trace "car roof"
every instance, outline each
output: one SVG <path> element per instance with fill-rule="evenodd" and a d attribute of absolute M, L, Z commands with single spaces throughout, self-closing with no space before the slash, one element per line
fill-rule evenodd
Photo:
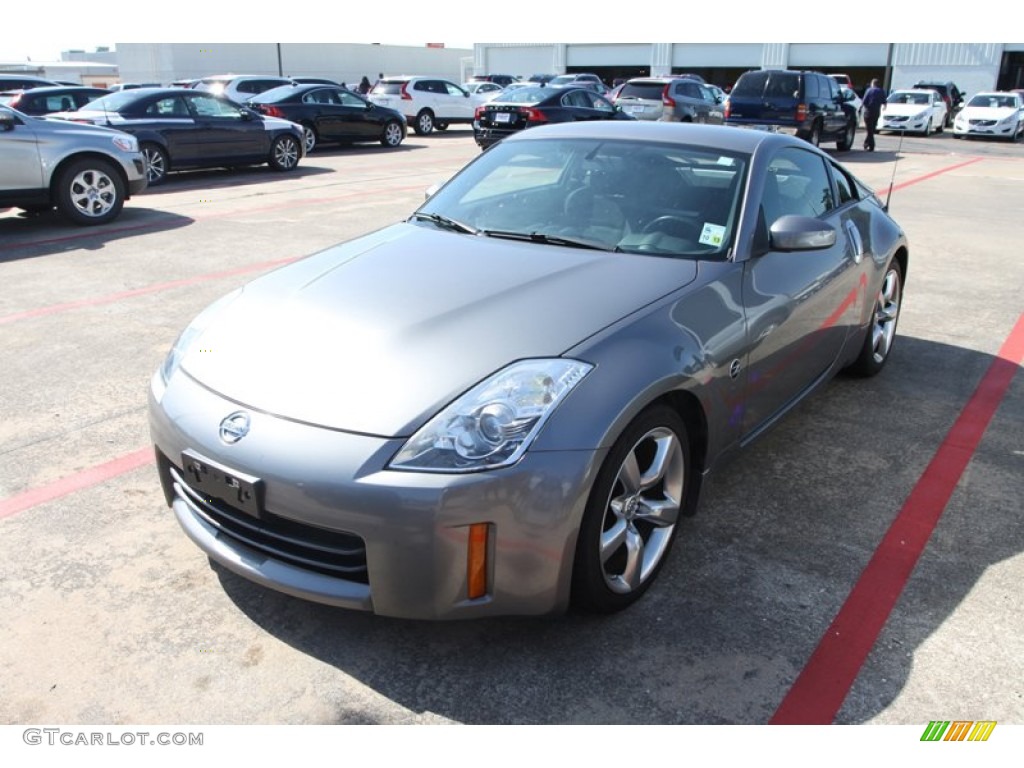
<path fill-rule="evenodd" d="M 752 154 L 760 146 L 766 144 L 788 145 L 807 148 L 807 142 L 784 134 L 740 129 L 730 126 L 677 123 L 654 121 L 621 121 L 599 120 L 545 125 L 518 132 L 503 139 L 503 142 L 524 141 L 545 138 L 577 138 L 607 140 L 616 139 L 687 144 L 725 151 Z"/>

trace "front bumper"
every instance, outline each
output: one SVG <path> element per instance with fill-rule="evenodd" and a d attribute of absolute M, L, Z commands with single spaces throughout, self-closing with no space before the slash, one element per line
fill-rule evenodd
<path fill-rule="evenodd" d="M 961 136 L 980 136 L 1004 138 L 1012 138 L 1019 132 L 1016 126 L 1010 125 L 1002 125 L 995 123 L 989 125 L 987 120 L 985 124 L 973 124 L 954 123 L 953 131 L 954 135 Z"/>
<path fill-rule="evenodd" d="M 882 117 L 877 124 L 877 130 L 896 131 L 925 132 L 928 125 L 928 118 L 918 119 L 889 119 Z M 941 126 L 932 125 L 933 128 L 940 128 Z"/>
<path fill-rule="evenodd" d="M 236 574 L 262 585 L 303 599 L 400 618 L 449 619 L 515 614 L 532 615 L 562 612 L 567 607 L 576 537 L 585 502 L 604 451 L 528 452 L 515 467 L 460 476 L 387 470 L 386 464 L 405 441 L 333 431 L 260 413 L 210 391 L 179 370 L 165 389 L 157 373 L 150 387 L 150 425 L 165 495 L 183 529 L 208 556 Z M 241 476 L 259 478 L 263 503 L 258 517 L 193 488 L 187 478 L 184 451 Z M 469 525 L 487 523 L 487 594 L 472 600 L 468 596 Z M 231 446 L 221 441 L 218 428 L 226 415 L 246 409 L 252 418 L 249 435 Z"/>

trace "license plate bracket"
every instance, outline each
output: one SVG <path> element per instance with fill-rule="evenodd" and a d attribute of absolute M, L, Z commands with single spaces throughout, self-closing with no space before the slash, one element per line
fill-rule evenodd
<path fill-rule="evenodd" d="M 262 512 L 263 494 L 263 483 L 259 478 L 235 471 L 199 455 L 190 450 L 184 450 L 182 454 L 183 477 L 190 487 L 204 497 L 211 497 L 253 517 L 259 518 Z"/>

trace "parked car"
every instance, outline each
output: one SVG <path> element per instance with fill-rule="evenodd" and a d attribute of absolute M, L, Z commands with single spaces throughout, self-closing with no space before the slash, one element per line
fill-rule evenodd
<path fill-rule="evenodd" d="M 451 124 L 467 124 L 472 123 L 476 105 L 466 90 L 451 81 L 438 78 L 413 76 L 386 77 L 376 83 L 369 95 L 369 100 L 380 106 L 395 109 L 402 113 L 418 135 L 430 135 L 435 129 L 445 131 Z"/>
<path fill-rule="evenodd" d="M 309 154 L 321 142 L 353 143 L 360 142 L 378 142 L 383 146 L 391 148 L 399 146 L 406 137 L 406 121 L 404 116 L 396 110 L 376 105 L 355 93 L 339 86 L 310 84 L 280 86 L 260 94 L 249 101 L 248 106 L 267 116 L 288 120 L 303 127 L 305 153 Z"/>
<path fill-rule="evenodd" d="M 512 75 L 502 74 L 485 74 L 481 75 L 475 75 L 470 78 L 471 81 L 478 82 L 489 82 L 497 84 L 503 87 L 518 81 L 518 78 Z"/>
<path fill-rule="evenodd" d="M 294 84 L 290 78 L 256 75 L 223 75 L 202 78 L 192 87 L 196 90 L 226 97 L 237 104 L 242 105 L 253 97 L 273 88 L 283 85 Z"/>
<path fill-rule="evenodd" d="M 28 115 L 39 116 L 57 112 L 75 110 L 84 106 L 93 100 L 109 93 L 110 90 L 83 86 L 47 86 L 26 90 L 12 91 L 0 93 L 0 104 L 4 104 Z"/>
<path fill-rule="evenodd" d="M 946 104 L 938 92 L 930 89 L 909 89 L 892 91 L 883 105 L 877 124 L 877 130 L 919 132 L 928 137 L 933 131 L 941 132 L 947 121 Z"/>
<path fill-rule="evenodd" d="M 504 87 L 493 82 L 487 81 L 471 81 L 462 84 L 462 88 L 470 94 L 470 98 L 478 105 L 482 102 L 492 100 L 504 91 Z"/>
<path fill-rule="evenodd" d="M 28 75 L 14 74 L 0 74 L 0 91 L 26 90 L 39 87 L 56 86 L 61 84 L 55 81 Z"/>
<path fill-rule="evenodd" d="M 625 113 L 603 97 L 587 88 L 577 87 L 568 88 L 534 87 L 518 89 L 499 98 L 477 107 L 473 125 L 475 141 L 482 149 L 486 149 L 506 137 L 522 130 L 549 123 L 590 121 L 599 120 L 634 120 L 632 116 Z"/>
<path fill-rule="evenodd" d="M 567 74 L 559 75 L 548 81 L 547 87 L 584 87 L 603 95 L 607 94 L 610 90 L 598 75 L 591 73 L 573 73 Z"/>
<path fill-rule="evenodd" d="M 669 122 L 687 122 L 721 124 L 724 120 L 724 106 L 722 102 L 706 84 L 688 77 L 675 79 L 665 85 L 661 95 L 663 106 L 659 119 Z"/>
<path fill-rule="evenodd" d="M 839 151 L 852 149 L 857 126 L 857 117 L 853 106 L 845 101 L 836 79 L 817 72 L 782 70 L 758 70 L 744 73 L 738 78 L 725 105 L 725 122 L 729 125 L 785 133 L 799 137 L 816 146 L 823 141 L 835 141 Z"/>
<path fill-rule="evenodd" d="M 953 132 L 954 139 L 966 136 L 982 136 L 1004 138 L 1013 141 L 1024 136 L 1024 91 L 981 92 L 972 97 L 954 119 Z"/>
<path fill-rule="evenodd" d="M 951 81 L 929 81 L 923 80 L 913 84 L 913 89 L 928 89 L 937 91 L 942 97 L 947 109 L 946 120 L 944 127 L 951 127 L 956 114 L 963 105 L 965 94 Z"/>
<path fill-rule="evenodd" d="M 908 264 L 907 238 L 870 189 L 825 153 L 789 136 L 711 126 L 601 121 L 546 126 L 517 133 L 481 155 L 429 198 L 409 219 L 266 274 L 207 307 L 182 333 L 148 388 L 150 427 L 164 496 L 185 533 L 218 565 L 258 584 L 308 600 L 400 618 L 445 619 L 560 612 L 572 604 L 591 612 L 613 612 L 630 606 L 654 584 L 688 515 L 697 510 L 702 480 L 840 370 L 877 375 L 891 358 Z"/>
<path fill-rule="evenodd" d="M 112 129 L 78 125 L 33 117 L 8 107 L 0 106 L 0 207 L 17 207 L 34 213 L 55 208 L 72 223 L 89 226 L 108 223 L 119 215 L 126 200 L 147 187 L 145 160 L 134 137 Z"/>
<path fill-rule="evenodd" d="M 342 84 L 334 80 L 328 78 L 310 77 L 291 77 L 290 80 L 296 84 L 310 84 L 331 85 L 341 87 L 343 87 Z"/>
<path fill-rule="evenodd" d="M 53 118 L 116 128 L 136 136 L 146 160 L 148 180 L 151 186 L 162 183 L 169 172 L 202 167 L 218 167 L 266 163 L 278 172 L 294 170 L 303 156 L 303 133 L 301 127 L 292 122 L 262 115 L 239 105 L 224 97 L 193 89 L 161 89 L 130 90 L 105 96 L 76 111 L 55 113 Z"/>
<path fill-rule="evenodd" d="M 862 125 L 864 112 L 863 101 L 853 90 L 846 86 L 840 85 L 840 92 L 845 102 L 853 107 L 856 117 L 858 125 Z"/>
<path fill-rule="evenodd" d="M 855 87 L 851 78 L 848 74 L 842 73 L 831 73 L 829 76 L 836 80 L 840 86 L 855 92 Z"/>

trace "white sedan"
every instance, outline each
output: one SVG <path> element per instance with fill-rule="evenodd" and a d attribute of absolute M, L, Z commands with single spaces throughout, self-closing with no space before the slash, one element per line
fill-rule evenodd
<path fill-rule="evenodd" d="M 935 131 L 941 132 L 946 121 L 947 108 L 944 100 L 937 91 L 926 89 L 893 90 L 883 107 L 877 125 L 877 130 L 920 132 L 926 136 Z"/>
<path fill-rule="evenodd" d="M 1019 137 L 1024 135 L 1024 104 L 1021 94 L 1012 92 L 988 92 L 975 95 L 957 115 L 953 127 L 953 138 L 961 138 L 965 136 L 980 136 L 999 137 L 1014 141 Z"/>
<path fill-rule="evenodd" d="M 489 81 L 474 81 L 462 83 L 462 88 L 469 92 L 471 100 L 476 104 L 480 104 L 489 101 L 493 99 L 503 92 L 504 88 L 500 85 Z"/>

